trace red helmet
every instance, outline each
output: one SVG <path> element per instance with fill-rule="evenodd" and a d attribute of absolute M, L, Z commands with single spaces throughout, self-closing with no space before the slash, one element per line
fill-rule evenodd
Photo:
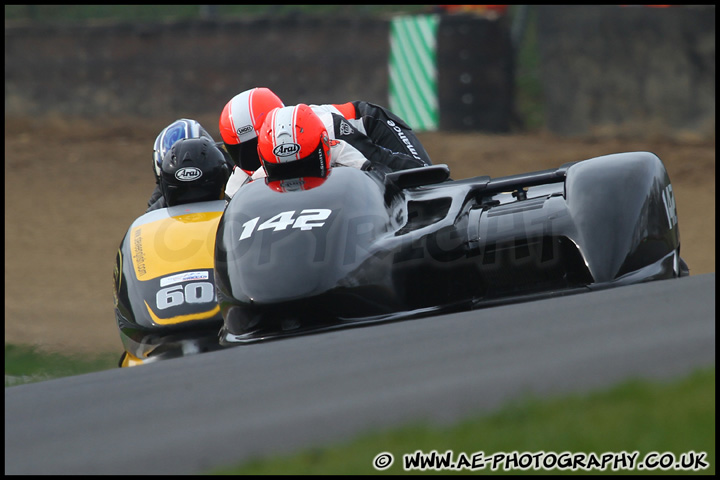
<path fill-rule="evenodd" d="M 219 120 L 219 130 L 227 150 L 235 164 L 250 174 L 259 168 L 260 164 L 257 154 L 257 135 L 268 113 L 275 108 L 284 106 L 280 98 L 268 88 L 257 87 L 245 91 L 235 96 L 225 105 Z"/>
<path fill-rule="evenodd" d="M 259 132 L 257 150 L 268 177 L 268 181 L 272 181 L 302 177 L 326 177 L 331 163 L 330 142 L 326 127 L 318 116 L 308 105 L 299 104 L 295 106 L 278 108 L 268 115 Z"/>

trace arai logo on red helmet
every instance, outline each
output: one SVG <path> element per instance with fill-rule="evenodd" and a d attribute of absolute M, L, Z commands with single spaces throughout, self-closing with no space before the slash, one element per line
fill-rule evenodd
<path fill-rule="evenodd" d="M 196 167 L 184 167 L 177 170 L 175 174 L 175 178 L 181 181 L 192 181 L 197 179 L 202 176 L 202 170 Z"/>
<path fill-rule="evenodd" d="M 280 144 L 276 146 L 273 150 L 273 155 L 278 157 L 289 156 L 297 154 L 300 150 L 300 145 L 295 143 L 283 143 L 285 144 Z"/>

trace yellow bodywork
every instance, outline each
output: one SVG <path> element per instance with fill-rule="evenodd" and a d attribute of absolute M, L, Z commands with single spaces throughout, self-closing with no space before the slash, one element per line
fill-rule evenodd
<path fill-rule="evenodd" d="M 215 236 L 222 212 L 204 212 L 200 213 L 191 213 L 162 219 L 135 227 L 131 230 L 130 237 L 133 266 L 137 280 L 144 281 L 181 271 L 193 269 L 212 269 L 214 265 L 213 261 Z"/>
<path fill-rule="evenodd" d="M 127 367 L 131 367 L 141 365 L 145 363 L 144 361 L 127 352 L 123 353 L 119 366 L 122 368 Z"/>

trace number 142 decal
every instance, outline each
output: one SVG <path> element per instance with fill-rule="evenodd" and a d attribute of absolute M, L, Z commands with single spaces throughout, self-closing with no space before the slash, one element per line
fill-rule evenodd
<path fill-rule="evenodd" d="M 242 232 L 239 238 L 240 241 L 250 237 L 255 231 L 268 230 L 279 231 L 287 229 L 288 227 L 303 230 L 310 230 L 317 227 L 322 227 L 332 212 L 330 209 L 303 209 L 296 218 L 295 215 L 296 211 L 287 211 L 279 213 L 261 224 L 257 227 L 260 217 L 256 217 L 246 222 L 242 225 Z"/>

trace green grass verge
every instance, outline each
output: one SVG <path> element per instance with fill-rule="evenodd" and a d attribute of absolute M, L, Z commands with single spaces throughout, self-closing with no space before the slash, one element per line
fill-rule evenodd
<path fill-rule="evenodd" d="M 119 360 L 119 353 L 112 353 L 92 355 L 73 356 L 44 352 L 30 346 L 5 344 L 5 387 L 86 373 L 116 368 Z"/>
<path fill-rule="evenodd" d="M 707 453 L 703 460 L 709 467 L 694 472 L 677 469 L 635 471 L 606 469 L 574 470 L 492 470 L 489 466 L 475 473 L 496 474 L 593 474 L 676 474 L 681 473 L 715 475 L 715 371 L 714 367 L 696 373 L 685 379 L 672 383 L 656 383 L 644 381 L 630 381 L 608 391 L 550 400 L 528 399 L 506 407 L 493 414 L 472 419 L 447 428 L 418 425 L 362 436 L 350 443 L 329 448 L 317 448 L 292 456 L 254 460 L 233 468 L 213 470 L 211 474 L 261 475 L 272 474 L 328 475 L 333 474 L 418 474 L 419 470 L 403 471 L 403 455 L 418 452 L 443 454 L 452 450 L 454 462 L 463 452 L 471 462 L 473 453 L 482 451 L 486 457 L 499 452 L 531 453 L 546 452 L 594 453 L 600 459 L 603 453 L 638 452 L 637 463 L 653 452 L 661 454 L 671 452 L 677 461 L 687 452 Z M 391 467 L 379 473 L 372 466 L 373 458 L 381 452 L 389 452 L 395 457 Z M 473 473 L 469 468 L 455 472 L 450 470 L 428 471 L 424 473 Z"/>

